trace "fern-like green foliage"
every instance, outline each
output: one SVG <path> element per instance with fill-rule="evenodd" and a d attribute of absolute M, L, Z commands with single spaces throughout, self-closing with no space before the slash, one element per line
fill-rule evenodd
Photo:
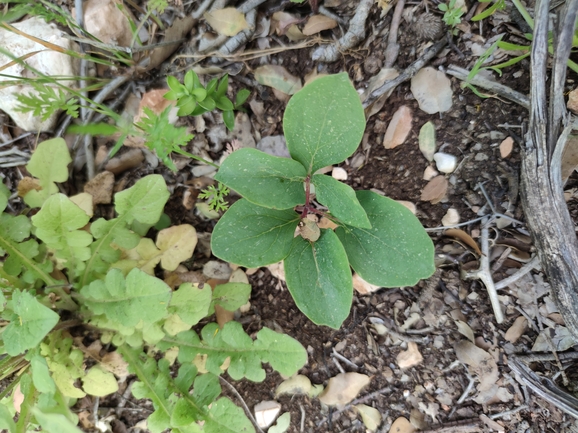
<path fill-rule="evenodd" d="M 149 149 L 153 150 L 165 165 L 172 170 L 176 172 L 176 166 L 170 158 L 171 152 L 182 153 L 181 147 L 185 146 L 192 140 L 193 135 L 187 133 L 186 127 L 176 127 L 170 123 L 168 118 L 171 107 L 168 107 L 158 116 L 148 108 L 144 107 L 145 116 L 137 125 L 144 133 L 146 140 L 145 144 Z"/>
<path fill-rule="evenodd" d="M 206 188 L 199 193 L 198 198 L 202 199 L 206 199 L 208 204 L 210 208 L 216 211 L 226 211 L 230 205 L 225 201 L 225 197 L 229 194 L 230 190 L 223 183 L 218 183 L 217 186 L 211 185 Z"/>
<path fill-rule="evenodd" d="M 155 267 L 174 270 L 181 262 L 190 259 L 197 241 L 195 229 L 188 225 L 168 227 L 158 232 L 156 242 L 143 236 L 161 217 L 170 192 L 160 175 L 148 175 L 114 197 L 115 218 L 91 220 L 91 216 L 72 199 L 59 192 L 55 182 L 62 182 L 70 159 L 67 148 L 59 138 L 40 144 L 26 169 L 36 178 L 25 181 L 32 190 L 20 189 L 28 206 L 40 208 L 30 216 L 5 213 L 11 192 L 0 183 L 0 317 L 4 326 L 0 334 L 0 378 L 15 377 L 14 381 L 0 393 L 0 430 L 11 432 L 39 431 L 77 433 L 78 417 L 70 409 L 71 399 L 106 396 L 118 391 L 118 365 L 126 362 L 128 370 L 139 378 L 131 390 L 135 397 L 151 399 L 155 410 L 148 419 L 149 431 L 229 433 L 254 431 L 252 424 L 239 407 L 221 395 L 219 375 L 224 373 L 224 360 L 231 359 L 226 370 L 232 378 L 262 381 L 265 377 L 264 362 L 284 375 L 292 375 L 306 363 L 306 351 L 296 340 L 268 329 L 261 329 L 254 340 L 235 322 L 226 323 L 221 330 L 216 324 L 207 324 L 198 334 L 191 328 L 214 312 L 216 305 L 232 312 L 249 301 L 251 286 L 244 283 L 227 283 L 214 288 L 185 283 L 174 289 L 155 276 Z M 102 344 L 112 343 L 110 356 L 118 362 L 115 367 L 96 356 L 87 368 L 85 348 L 67 333 L 68 323 L 63 318 L 77 326 L 83 323 L 99 329 Z M 17 384 L 24 398 L 15 423 L 15 391 Z M 207 373 L 201 374 L 193 361 L 197 355 L 205 356 Z M 169 361 L 177 351 L 180 365 L 175 377 Z"/>
<path fill-rule="evenodd" d="M 59 110 L 64 110 L 67 114 L 77 119 L 80 106 L 76 98 L 72 98 L 61 88 L 57 88 L 38 81 L 30 81 L 29 83 L 36 93 L 20 94 L 17 95 L 17 99 L 20 105 L 17 107 L 17 111 L 26 112 L 32 112 L 33 115 L 39 117 L 44 121 L 48 119 L 51 115 Z"/>

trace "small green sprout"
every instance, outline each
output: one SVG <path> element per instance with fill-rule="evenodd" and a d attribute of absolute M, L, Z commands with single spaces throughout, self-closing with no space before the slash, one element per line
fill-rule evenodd
<path fill-rule="evenodd" d="M 223 199 L 228 195 L 230 191 L 224 184 L 218 182 L 217 187 L 213 185 L 208 186 L 206 189 L 202 190 L 198 197 L 202 199 L 207 199 L 207 203 L 210 208 L 216 211 L 226 211 L 229 207 L 228 203 Z"/>
<path fill-rule="evenodd" d="M 461 18 L 464 12 L 460 7 L 456 7 L 456 0 L 450 0 L 448 4 L 442 3 L 437 6 L 444 13 L 443 20 L 449 27 L 454 28 L 461 22 Z"/>
<path fill-rule="evenodd" d="M 223 119 L 226 126 L 229 130 L 233 130 L 234 126 L 234 110 L 238 110 L 247 99 L 250 94 L 249 90 L 243 89 L 236 94 L 235 104 L 226 96 L 228 85 L 228 75 L 223 76 L 221 79 L 215 78 L 210 81 L 205 88 L 202 84 L 198 76 L 193 70 L 189 70 L 186 74 L 184 80 L 184 84 L 181 84 L 176 77 L 172 76 L 167 77 L 167 83 L 170 89 L 164 96 L 167 100 L 177 100 L 178 116 L 184 116 L 191 115 L 196 116 L 215 109 L 216 108 L 223 112 Z"/>

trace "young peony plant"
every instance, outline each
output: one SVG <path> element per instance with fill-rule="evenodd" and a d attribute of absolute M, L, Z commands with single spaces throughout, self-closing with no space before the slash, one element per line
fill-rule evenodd
<path fill-rule="evenodd" d="M 291 97 L 284 114 L 283 127 L 291 158 L 276 157 L 254 149 L 245 148 L 235 151 L 224 161 L 215 178 L 243 196 L 223 216 L 214 228 L 211 244 L 214 255 L 226 261 L 248 267 L 260 267 L 284 260 L 287 286 L 299 309 L 316 324 L 339 328 L 350 313 L 353 293 L 351 266 L 364 280 L 381 287 L 411 286 L 434 273 L 434 246 L 419 221 L 407 208 L 393 200 L 370 191 L 357 191 L 330 176 L 317 173 L 321 168 L 342 162 L 354 153 L 362 138 L 365 128 L 365 118 L 359 96 L 345 73 L 318 78 Z M 326 217 L 337 225 L 336 229 L 320 228 L 311 215 Z"/>

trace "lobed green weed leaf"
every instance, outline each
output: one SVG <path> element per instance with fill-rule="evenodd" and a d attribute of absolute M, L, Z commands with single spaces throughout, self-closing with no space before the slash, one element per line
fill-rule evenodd
<path fill-rule="evenodd" d="M 65 141 L 61 138 L 56 138 L 40 143 L 35 151 L 26 167 L 29 173 L 39 179 L 39 185 L 41 189 L 39 191 L 34 189 L 28 192 L 23 198 L 26 204 L 32 207 L 40 207 L 49 196 L 59 192 L 55 182 L 65 182 L 68 178 L 68 165 L 72 160 Z"/>
<path fill-rule="evenodd" d="M 6 353 L 11 356 L 15 356 L 35 347 L 40 343 L 58 322 L 59 318 L 58 314 L 42 304 L 31 294 L 26 291 L 16 290 L 12 292 L 12 299 L 9 303 L 9 307 L 13 313 L 9 323 L 3 331 L 2 336 Z"/>
<path fill-rule="evenodd" d="M 312 321 L 316 324 L 339 328 L 350 312 L 353 295 L 353 285 L 346 252 L 333 230 L 322 229 L 320 238 L 315 242 L 308 241 L 299 236 L 295 237 L 291 251 L 284 261 L 287 286 L 298 308 Z"/>
<path fill-rule="evenodd" d="M 262 362 L 267 362 L 279 373 L 290 376 L 305 364 L 307 357 L 305 349 L 295 340 L 286 335 L 277 333 L 267 328 L 263 329 L 257 333 L 257 338 L 254 342 L 243 330 L 240 324 L 236 322 L 227 322 L 221 330 L 215 323 L 206 325 L 201 331 L 202 339 L 192 330 L 180 333 L 174 337 L 165 337 L 157 346 L 162 350 L 167 350 L 172 347 L 179 347 L 178 359 L 181 364 L 191 363 L 197 354 L 207 355 L 206 367 L 209 372 L 219 376 L 222 372 L 221 367 L 226 358 L 230 357 L 230 364 L 227 371 L 233 379 L 238 380 L 244 377 L 254 381 L 260 381 L 264 379 L 264 371 L 261 366 Z"/>
<path fill-rule="evenodd" d="M 96 241 L 91 246 L 91 255 L 81 281 L 81 287 L 86 285 L 92 281 L 91 274 L 104 274 L 109 268 L 111 263 L 118 261 L 120 257 L 120 250 L 115 245 L 121 246 L 125 249 L 132 249 L 138 245 L 140 236 L 127 228 L 132 222 L 137 221 L 141 223 L 153 225 L 159 220 L 169 195 L 164 179 L 159 175 L 151 175 L 137 181 L 133 186 L 115 195 L 115 208 L 119 216 L 111 220 L 98 219 L 91 226 L 91 232 Z"/>
<path fill-rule="evenodd" d="M 169 313 L 178 315 L 181 320 L 188 325 L 189 328 L 197 324 L 200 320 L 208 315 L 213 295 L 210 285 L 206 284 L 202 289 L 195 287 L 190 283 L 180 284 L 178 290 L 174 291 L 171 298 L 169 306 Z"/>
<path fill-rule="evenodd" d="M 199 376 L 192 382 L 196 373 L 195 369 L 181 367 L 176 378 L 172 379 L 167 360 L 163 358 L 157 362 L 140 351 L 122 347 L 118 349 L 129 363 L 132 372 L 136 374 L 139 380 L 132 387 L 133 395 L 137 398 L 150 398 L 156 411 L 147 420 L 149 430 L 153 433 L 158 433 L 170 428 L 174 432 L 208 432 L 221 433 L 254 432 L 251 424 L 241 409 L 225 398 L 214 401 L 220 388 L 214 378 L 203 378 Z M 195 423 L 204 420 L 203 427 Z M 187 392 L 192 385 L 193 395 Z M 207 407 L 211 403 L 211 410 Z"/>
<path fill-rule="evenodd" d="M 311 175 L 320 168 L 341 162 L 353 154 L 361 141 L 365 128 L 365 115 L 359 96 L 354 87 L 350 83 L 347 73 L 342 73 L 324 77 L 315 80 L 307 85 L 293 96 L 287 105 L 283 119 L 283 126 L 288 148 L 292 158 L 300 162 L 306 169 L 306 174 Z"/>
<path fill-rule="evenodd" d="M 112 373 L 106 370 L 101 365 L 95 365 L 89 369 L 82 379 L 83 386 L 83 390 L 90 395 L 101 397 L 114 393 L 118 391 L 118 384 L 116 379 Z"/>
<path fill-rule="evenodd" d="M 249 301 L 251 291 L 251 287 L 249 284 L 241 283 L 227 283 L 225 284 L 217 285 L 213 291 L 212 300 L 213 302 L 211 306 L 210 313 L 212 313 L 214 305 L 218 305 L 229 311 L 234 311 L 236 310 Z"/>
<path fill-rule="evenodd" d="M 49 285 L 55 283 L 49 274 L 52 270 L 52 263 L 46 259 L 41 253 L 39 244 L 33 239 L 25 240 L 30 236 L 31 224 L 29 220 L 24 215 L 14 216 L 3 213 L 0 216 L 0 256 L 7 256 L 4 260 L 2 268 L 8 276 L 16 277 L 20 276 L 23 283 L 32 284 L 39 278 Z"/>
<path fill-rule="evenodd" d="M 304 180 L 307 174 L 305 169 L 299 162 L 289 159 L 270 155 L 256 149 L 244 148 L 235 151 L 225 159 L 214 179 L 235 190 L 249 201 L 257 205 L 273 209 L 288 209 L 305 202 Z"/>
<path fill-rule="evenodd" d="M 78 277 L 84 270 L 86 261 L 90 258 L 91 251 L 89 247 L 93 240 L 92 236 L 88 232 L 81 230 L 89 221 L 89 216 L 66 196 L 62 194 L 56 194 L 49 197 L 44 203 L 41 210 L 31 218 L 33 224 L 37 229 L 35 235 L 54 251 L 60 269 L 68 268 L 74 278 Z"/>
<path fill-rule="evenodd" d="M 107 274 L 104 281 L 100 280 L 93 281 L 90 285 L 83 287 L 80 293 L 85 299 L 85 305 L 96 315 L 104 314 L 108 319 L 117 322 L 126 327 L 134 327 L 141 321 L 153 323 L 163 319 L 167 314 L 167 310 L 171 294 L 170 288 L 162 281 L 138 269 L 134 269 L 127 275 L 126 280 L 121 271 L 117 269 L 111 269 Z"/>

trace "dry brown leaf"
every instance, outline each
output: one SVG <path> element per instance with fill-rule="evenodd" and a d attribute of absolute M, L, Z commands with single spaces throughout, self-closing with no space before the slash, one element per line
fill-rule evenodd
<path fill-rule="evenodd" d="M 402 205 L 412 212 L 415 215 L 417 211 L 416 205 L 412 202 L 403 200 L 396 200 L 396 202 Z"/>
<path fill-rule="evenodd" d="M 84 187 L 84 191 L 92 196 L 93 205 L 102 204 L 110 204 L 112 200 L 112 194 L 115 180 L 113 172 L 103 171 L 95 176 L 95 177 L 86 183 Z"/>
<path fill-rule="evenodd" d="M 280 412 L 281 408 L 281 404 L 275 401 L 271 400 L 269 401 L 263 401 L 259 403 L 255 406 L 255 418 L 259 427 L 264 428 L 271 426 L 277 417 Z"/>
<path fill-rule="evenodd" d="M 288 95 L 292 95 L 302 88 L 301 79 L 290 74 L 283 66 L 277 65 L 265 65 L 259 67 L 254 70 L 254 74 L 255 78 L 260 84 L 274 88 Z"/>
<path fill-rule="evenodd" d="M 454 321 L 457 327 L 459 332 L 467 338 L 473 343 L 474 343 L 474 333 L 470 326 L 465 322 L 461 320 L 456 320 Z"/>
<path fill-rule="evenodd" d="M 397 356 L 396 360 L 399 367 L 403 369 L 412 367 L 419 364 L 423 361 L 423 357 L 419 351 L 417 344 L 414 342 L 409 342 L 407 350 L 400 352 Z"/>
<path fill-rule="evenodd" d="M 359 294 L 364 295 L 372 293 L 380 289 L 380 287 L 369 283 L 363 279 L 355 272 L 353 275 L 353 287 Z"/>
<path fill-rule="evenodd" d="M 415 427 L 405 418 L 401 417 L 395 420 L 389 430 L 389 433 L 413 433 L 416 431 Z"/>
<path fill-rule="evenodd" d="M 506 137 L 501 143 L 499 147 L 500 151 L 501 158 L 507 158 L 511 153 L 513 149 L 513 146 L 514 142 L 512 138 L 513 137 Z"/>
<path fill-rule="evenodd" d="M 382 421 L 381 413 L 375 408 L 363 404 L 359 404 L 354 406 L 361 416 L 363 423 L 368 430 L 373 431 L 377 430 Z"/>
<path fill-rule="evenodd" d="M 296 395 L 301 394 L 305 395 L 309 393 L 311 389 L 312 385 L 308 377 L 301 375 L 296 375 L 282 382 L 275 390 L 275 398 L 277 398 L 281 395 Z"/>
<path fill-rule="evenodd" d="M 567 140 L 567 142 L 562 155 L 561 167 L 562 183 L 565 184 L 569 177 L 578 166 L 578 135 L 570 135 Z"/>
<path fill-rule="evenodd" d="M 449 229 L 444 232 L 444 235 L 454 238 L 462 242 L 472 249 L 480 256 L 482 254 L 480 249 L 478 245 L 474 239 L 470 235 L 464 231 L 459 229 Z"/>
<path fill-rule="evenodd" d="M 327 228 L 333 230 L 339 226 L 329 219 L 325 217 L 322 217 L 319 222 L 318 224 L 319 228 L 324 229 L 324 228 L 327 229 Z"/>
<path fill-rule="evenodd" d="M 343 406 L 355 399 L 361 390 L 370 383 L 370 378 L 366 375 L 353 372 L 341 373 L 329 379 L 327 386 L 324 391 L 320 394 L 319 399 L 321 402 L 329 406 Z"/>
<path fill-rule="evenodd" d="M 161 266 L 168 271 L 174 271 L 181 262 L 190 258 L 196 246 L 197 242 L 196 230 L 191 225 L 183 224 L 182 225 L 174 226 L 162 230 L 157 234 L 156 246 L 162 251 L 161 262 Z"/>
<path fill-rule="evenodd" d="M 428 183 L 424 188 L 421 195 L 420 199 L 423 201 L 429 201 L 433 204 L 439 203 L 445 196 L 447 192 L 448 186 L 448 181 L 444 176 L 440 175 L 435 177 L 431 180 Z"/>
<path fill-rule="evenodd" d="M 240 12 L 234 7 L 227 7 L 229 8 L 220 9 L 205 13 L 204 17 L 215 31 L 222 35 L 229 36 L 234 36 L 244 30 L 249 28 L 249 25 L 246 20 L 244 14 Z"/>
<path fill-rule="evenodd" d="M 504 338 L 514 344 L 523 334 L 527 328 L 528 323 L 526 318 L 523 316 L 519 316 L 505 334 Z"/>
<path fill-rule="evenodd" d="M 401 106 L 394 114 L 386 131 L 383 142 L 385 149 L 391 149 L 397 147 L 405 141 L 412 127 L 412 117 L 411 110 L 406 106 Z"/>
<path fill-rule="evenodd" d="M 415 98 L 418 102 L 420 109 L 429 114 L 448 111 L 452 106 L 452 100 L 453 92 L 451 88 L 451 82 L 443 72 L 431 67 L 425 67 L 418 72 L 411 80 L 411 91 Z"/>
<path fill-rule="evenodd" d="M 568 96 L 567 108 L 575 114 L 578 114 L 578 88 L 576 88 L 569 93 Z"/>
<path fill-rule="evenodd" d="M 134 119 L 135 123 L 140 121 L 143 117 L 147 117 L 144 113 L 144 108 L 148 108 L 156 114 L 159 115 L 169 106 L 173 106 L 174 108 L 169 114 L 169 123 L 174 124 L 178 118 L 177 114 L 176 103 L 177 102 L 165 99 L 164 96 L 167 93 L 168 89 L 155 89 L 144 93 L 138 107 L 138 112 Z"/>
<path fill-rule="evenodd" d="M 12 397 L 13 402 L 13 406 L 16 412 L 20 413 L 22 403 L 24 402 L 25 397 L 21 390 L 20 385 L 19 383 L 14 390 Z"/>
<path fill-rule="evenodd" d="M 38 191 L 42 190 L 39 180 L 28 176 L 22 178 L 19 182 L 17 188 L 17 192 L 19 197 L 23 197 L 29 192 L 33 190 Z"/>
<path fill-rule="evenodd" d="M 86 410 L 84 410 L 80 412 L 79 411 L 78 416 L 79 422 L 81 426 L 82 427 L 87 430 L 92 429 L 94 429 L 94 424 L 93 420 L 94 418 L 93 413 Z"/>
<path fill-rule="evenodd" d="M 302 33 L 307 36 L 313 35 L 322 31 L 334 28 L 337 26 L 337 22 L 331 18 L 324 15 L 312 15 L 307 22 L 303 28 Z"/>
<path fill-rule="evenodd" d="M 470 342 L 465 340 L 462 340 L 455 345 L 455 349 L 457 357 L 461 362 L 471 367 L 471 372 L 478 376 L 480 383 L 477 390 L 482 391 L 487 390 L 495 384 L 499 377 L 499 371 L 494 357 L 489 353 Z"/>
<path fill-rule="evenodd" d="M 106 370 L 112 373 L 116 376 L 121 379 L 126 378 L 129 374 L 128 368 L 128 364 L 118 352 L 110 352 L 105 354 L 102 358 L 101 362 L 101 366 Z"/>
<path fill-rule="evenodd" d="M 134 148 L 118 156 L 113 158 L 105 165 L 105 170 L 112 172 L 114 174 L 119 174 L 125 171 L 135 167 L 141 164 L 144 159 L 143 153 L 139 148 Z"/>
<path fill-rule="evenodd" d="M 271 28 L 274 29 L 277 35 L 284 35 L 288 30 L 292 26 L 303 21 L 301 18 L 289 13 L 280 11 L 274 13 L 271 17 Z"/>
<path fill-rule="evenodd" d="M 177 18 L 170 27 L 166 29 L 164 33 L 165 35 L 162 41 L 164 43 L 182 40 L 191 30 L 197 20 L 190 16 L 187 16 L 183 18 Z M 182 45 L 178 43 L 165 45 L 155 48 L 150 56 L 149 64 L 146 66 L 147 70 L 153 69 L 160 65 L 165 60 L 178 48 Z"/>
<path fill-rule="evenodd" d="M 88 216 L 92 217 L 94 213 L 93 210 L 93 197 L 89 194 L 83 192 L 70 197 L 69 196 L 70 200 L 74 203 L 85 212 Z"/>

